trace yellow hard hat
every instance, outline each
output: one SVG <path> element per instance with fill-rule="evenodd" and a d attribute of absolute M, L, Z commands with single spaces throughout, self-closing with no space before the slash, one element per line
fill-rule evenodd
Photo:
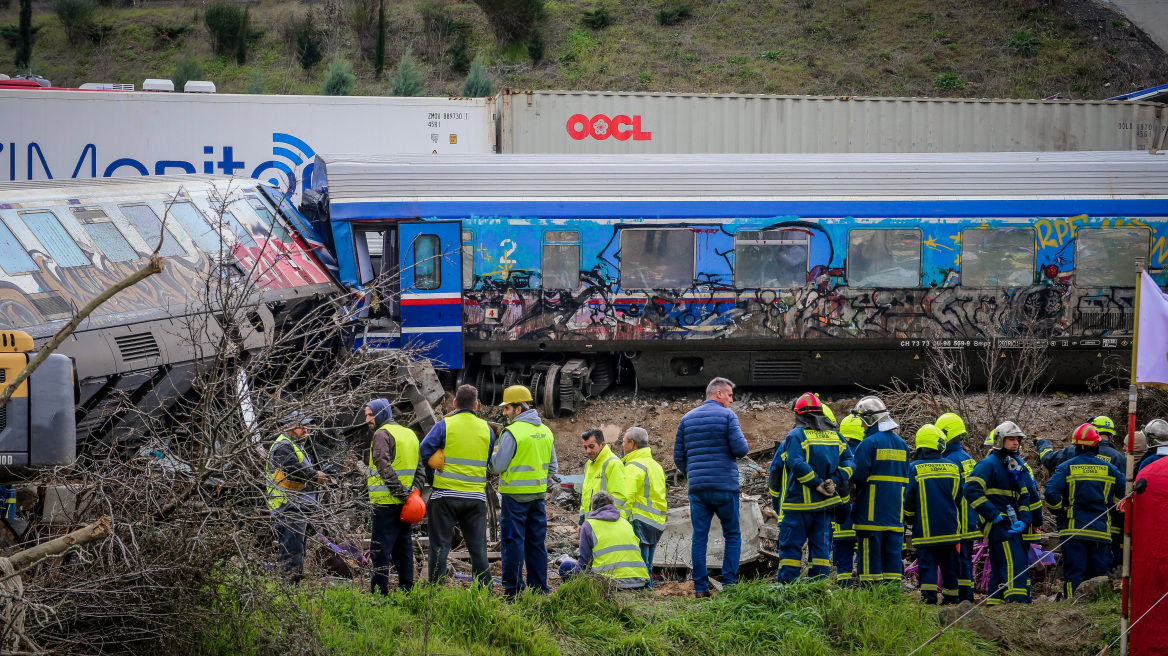
<path fill-rule="evenodd" d="M 839 432 L 845 439 L 862 441 L 865 435 L 865 429 L 862 421 L 859 416 L 852 415 L 848 415 L 839 423 Z"/>
<path fill-rule="evenodd" d="M 445 460 L 444 455 L 444 449 L 438 448 L 428 460 L 427 463 L 431 469 L 440 471 L 444 469 Z"/>
<path fill-rule="evenodd" d="M 822 406 L 822 410 L 825 417 L 834 424 L 836 421 L 834 414 L 828 405 L 824 404 Z"/>
<path fill-rule="evenodd" d="M 513 385 L 505 389 L 503 395 L 503 401 L 500 405 L 516 404 L 534 401 L 530 391 L 526 386 L 520 385 Z"/>
<path fill-rule="evenodd" d="M 915 444 L 916 448 L 927 448 L 941 451 L 946 440 L 943 432 L 936 426 L 932 424 L 926 424 L 915 432 Z"/>
<path fill-rule="evenodd" d="M 1098 416 L 1090 418 L 1089 423 L 1096 428 L 1097 432 L 1102 435 L 1115 436 L 1115 423 L 1107 416 Z"/>
<path fill-rule="evenodd" d="M 950 441 L 958 439 L 967 434 L 967 429 L 962 418 L 958 415 L 954 413 L 944 413 L 935 421 L 935 427 L 945 435 L 946 441 Z"/>

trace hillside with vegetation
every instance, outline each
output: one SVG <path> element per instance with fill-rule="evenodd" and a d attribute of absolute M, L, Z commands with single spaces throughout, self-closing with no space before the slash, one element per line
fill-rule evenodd
<path fill-rule="evenodd" d="M 476 2 L 377 0 L 263 0 L 248 3 L 148 0 L 55 0 L 32 3 L 33 48 L 29 67 L 16 68 L 20 0 L 0 0 L 0 71 L 11 75 L 32 71 L 63 87 L 95 82 L 140 84 L 149 78 L 208 79 L 223 93 L 418 95 L 483 95 L 501 88 L 899 96 L 1104 98 L 1163 82 L 1168 56 L 1110 6 L 1094 0 L 834 0 L 480 0 Z"/>

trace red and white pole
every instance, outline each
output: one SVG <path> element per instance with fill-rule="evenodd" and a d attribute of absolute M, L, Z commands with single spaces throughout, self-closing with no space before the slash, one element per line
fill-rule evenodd
<path fill-rule="evenodd" d="M 1131 498 L 1134 482 L 1134 451 L 1136 424 L 1137 396 L 1137 380 L 1139 316 L 1142 275 L 1144 263 L 1143 258 L 1138 258 L 1135 263 L 1136 275 L 1133 330 L 1131 373 L 1128 398 L 1128 430 L 1125 444 L 1126 460 L 1126 481 L 1125 494 L 1128 499 L 1125 503 L 1124 524 L 1120 632 L 1120 656 L 1128 656 L 1129 652 L 1128 632 L 1130 627 L 1130 607 L 1132 504 Z"/>

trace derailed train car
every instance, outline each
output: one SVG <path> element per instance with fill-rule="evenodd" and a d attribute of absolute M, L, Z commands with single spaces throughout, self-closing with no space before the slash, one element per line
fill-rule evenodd
<path fill-rule="evenodd" d="M 749 385 L 819 386 L 880 383 L 919 372 L 928 343 L 950 348 L 982 348 L 986 339 L 1000 339 L 1008 347 L 1039 339 L 1059 354 L 1050 373 L 1057 384 L 1078 384 L 1101 367 L 1106 354 L 1130 348 L 1135 260 L 1142 258 L 1162 285 L 1168 248 L 1168 156 L 1144 152 L 978 154 L 358 157 L 318 155 L 313 185 L 301 207 L 317 238 L 336 253 L 339 280 L 357 290 L 381 273 L 394 273 L 401 303 L 381 305 L 373 338 L 390 345 L 412 341 L 429 344 L 454 379 L 478 383 L 488 400 L 512 381 L 530 384 L 547 411 L 573 408 L 582 392 L 596 391 L 630 368 L 641 387 L 696 386 L 719 374 Z"/>
<path fill-rule="evenodd" d="M 163 177 L 140 179 L 64 180 L 0 184 L 0 330 L 21 330 L 41 345 L 92 298 L 140 267 L 159 244 L 165 270 L 117 294 L 87 318 L 57 352 L 73 359 L 76 372 L 76 423 L 78 440 L 115 441 L 136 427 L 140 414 L 126 411 L 123 401 L 128 398 L 143 412 L 159 412 L 188 392 L 196 362 L 210 352 L 192 336 L 189 319 L 209 313 L 205 288 L 208 275 L 229 274 L 254 283 L 258 302 L 252 322 L 256 329 L 243 337 L 244 348 L 259 348 L 272 327 L 305 311 L 320 296 L 340 289 L 297 234 L 284 224 L 276 207 L 280 198 L 254 181 L 218 176 Z M 213 339 L 217 324 L 207 320 L 204 341 Z"/>

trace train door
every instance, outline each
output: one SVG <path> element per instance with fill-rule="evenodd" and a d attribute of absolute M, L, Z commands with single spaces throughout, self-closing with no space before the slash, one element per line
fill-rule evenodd
<path fill-rule="evenodd" d="M 357 277 L 364 294 L 364 304 L 360 315 L 362 328 L 355 338 L 354 348 L 388 349 L 401 347 L 398 275 L 397 226 L 393 224 L 352 223 L 352 232 L 355 249 Z"/>
<path fill-rule="evenodd" d="M 436 369 L 459 369 L 463 367 L 461 275 L 461 230 L 459 222 L 402 223 L 397 226 L 401 297 L 400 306 L 402 344 L 427 348 L 426 356 L 433 360 Z"/>

